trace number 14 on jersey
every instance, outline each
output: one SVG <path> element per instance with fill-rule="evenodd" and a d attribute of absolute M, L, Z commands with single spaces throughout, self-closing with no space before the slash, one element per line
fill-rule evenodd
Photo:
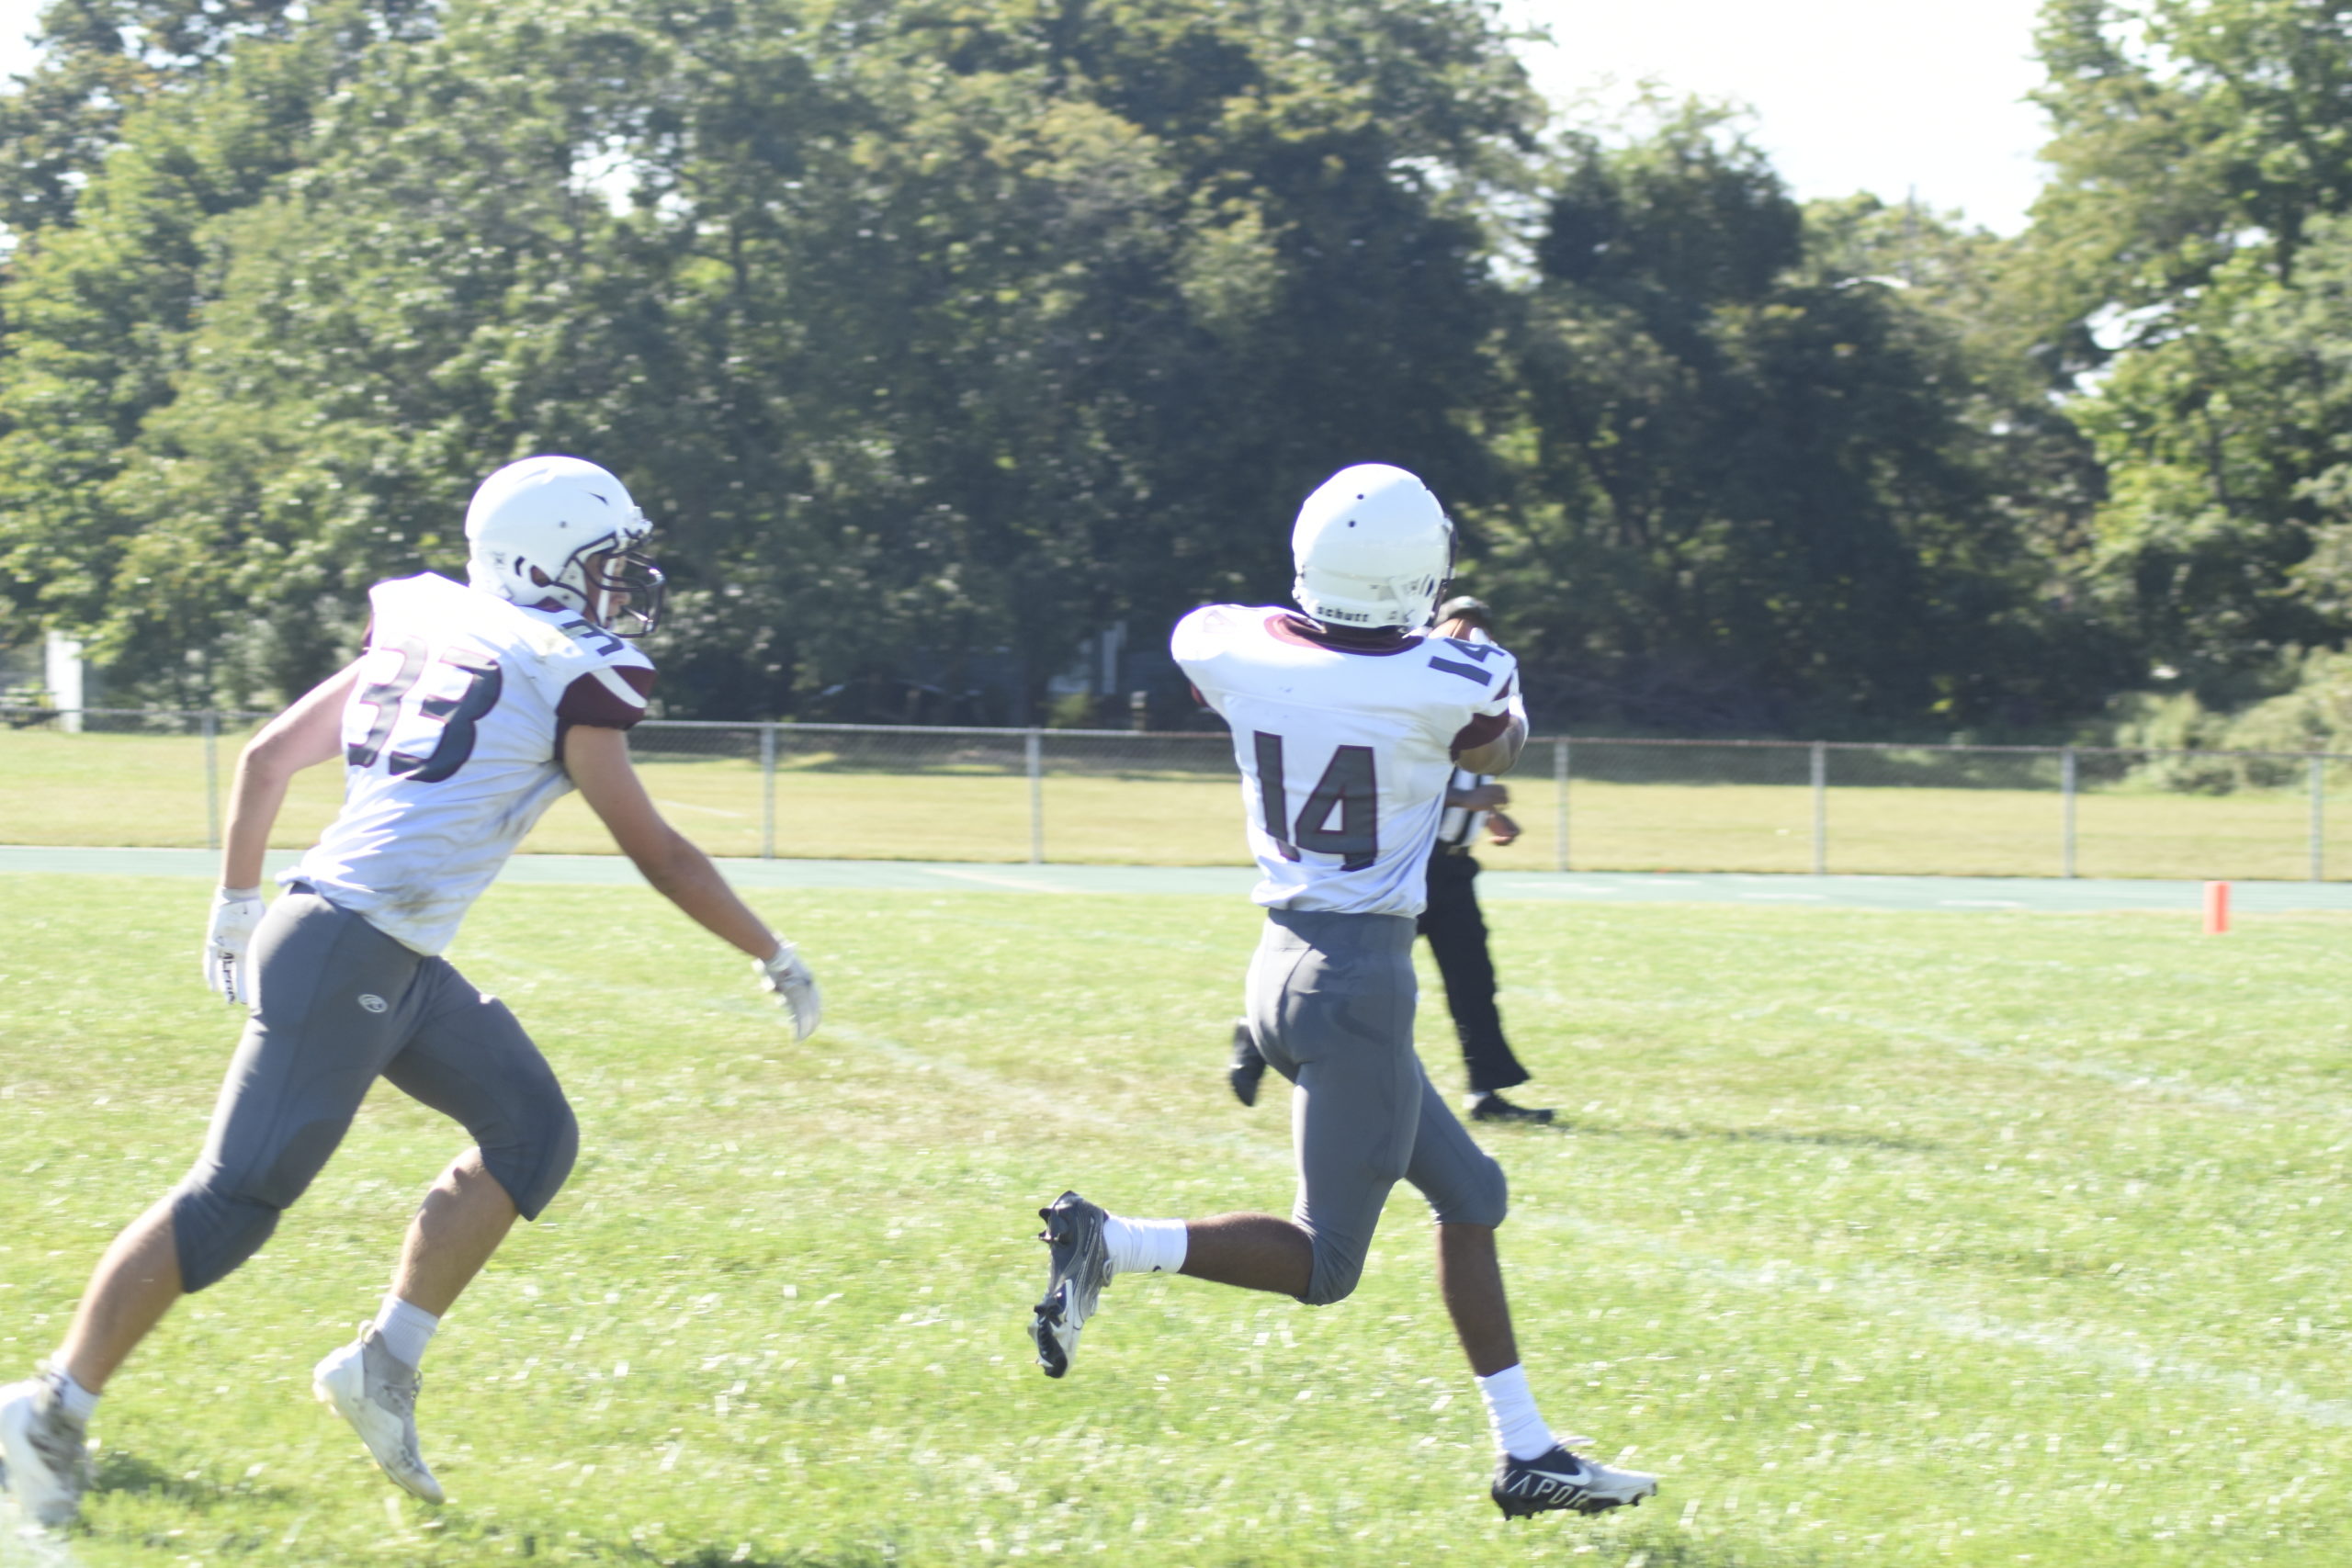
<path fill-rule="evenodd" d="M 1263 803 L 1263 827 L 1286 859 L 1298 862 L 1302 850 L 1341 857 L 1344 870 L 1354 871 L 1372 865 L 1378 854 L 1378 800 L 1376 762 L 1372 747 L 1360 745 L 1340 745 L 1294 820 L 1289 812 L 1283 736 L 1254 730 L 1255 767 Z"/>

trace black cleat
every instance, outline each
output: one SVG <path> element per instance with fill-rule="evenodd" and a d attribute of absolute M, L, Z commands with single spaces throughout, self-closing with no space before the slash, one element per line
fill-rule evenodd
<path fill-rule="evenodd" d="M 1469 1113 L 1471 1120 L 1484 1122 L 1509 1122 L 1533 1124 L 1549 1124 L 1554 1121 L 1555 1112 L 1553 1109 L 1523 1107 L 1508 1100 L 1498 1092 L 1487 1091 L 1471 1096 Z"/>
<path fill-rule="evenodd" d="M 1066 1191 L 1049 1206 L 1037 1212 L 1047 1226 L 1038 1238 L 1049 1245 L 1050 1268 L 1047 1292 L 1035 1308 L 1031 1331 L 1040 1366 L 1048 1377 L 1060 1378 L 1067 1373 L 1082 1325 L 1096 1312 L 1101 1291 L 1108 1282 L 1111 1271 L 1104 1236 L 1105 1212 L 1073 1191 Z"/>
<path fill-rule="evenodd" d="M 1254 1105 L 1261 1081 L 1268 1065 L 1256 1043 L 1247 1019 L 1237 1021 L 1232 1033 L 1231 1058 L 1227 1072 L 1228 1082 L 1237 1099 L 1246 1107 Z"/>
<path fill-rule="evenodd" d="M 1565 1445 L 1556 1445 L 1546 1453 L 1532 1460 L 1504 1459 L 1499 1462 L 1489 1495 L 1508 1519 L 1555 1509 L 1590 1515 L 1638 1502 L 1657 1493 L 1657 1477 L 1646 1473 L 1611 1469 L 1571 1452 Z"/>

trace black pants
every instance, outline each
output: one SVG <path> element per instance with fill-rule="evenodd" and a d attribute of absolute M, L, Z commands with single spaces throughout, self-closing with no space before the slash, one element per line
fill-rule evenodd
<path fill-rule="evenodd" d="M 1506 1042 L 1495 999 L 1497 985 L 1487 945 L 1487 932 L 1474 888 L 1479 864 L 1470 854 L 1439 852 L 1431 855 L 1428 869 L 1428 904 L 1417 928 L 1429 941 L 1443 982 L 1473 1093 L 1492 1092 L 1524 1083 L 1530 1077 Z"/>

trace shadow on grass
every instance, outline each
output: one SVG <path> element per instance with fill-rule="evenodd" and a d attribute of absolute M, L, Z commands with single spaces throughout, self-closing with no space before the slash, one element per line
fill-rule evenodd
<path fill-rule="evenodd" d="M 472 1557 L 619 1565 L 623 1568 L 898 1568 L 908 1561 L 902 1551 L 840 1544 L 782 1551 L 756 1550 L 744 1543 L 691 1546 L 679 1542 L 586 1538 L 550 1522 L 546 1528 L 472 1520 L 455 1508 L 440 1515 L 449 1532 L 433 1544 L 431 1561 L 444 1562 Z"/>
<path fill-rule="evenodd" d="M 149 1496 L 166 1500 L 200 1514 L 225 1504 L 244 1506 L 255 1502 L 287 1503 L 295 1495 L 281 1486 L 256 1484 L 247 1480 L 230 1484 L 201 1478 L 198 1473 L 173 1474 L 140 1456 L 119 1450 L 102 1450 L 96 1461 L 96 1493 Z"/>
<path fill-rule="evenodd" d="M 1873 1560 L 1868 1551 L 1834 1557 L 1812 1550 L 1712 1540 L 1668 1528 L 1656 1528 L 1598 1544 L 1598 1561 L 1609 1568 L 1859 1568 Z"/>
<path fill-rule="evenodd" d="M 662 1550 L 625 1544 L 616 1548 L 607 1545 L 603 1551 L 588 1548 L 588 1560 L 657 1568 L 886 1568 L 894 1561 L 874 1551 L 857 1547 L 793 1551 L 782 1555 L 758 1551 L 738 1556 L 738 1547 L 708 1546 L 674 1556 Z M 581 1556 L 582 1543 L 571 1541 L 572 1558 Z"/>
<path fill-rule="evenodd" d="M 1833 1561 L 1811 1552 L 1795 1552 L 1777 1548 L 1756 1549 L 1702 1540 L 1673 1531 L 1600 1543 L 1594 1561 L 1610 1568 L 1833 1568 Z M 677 1558 L 640 1551 L 619 1560 L 632 1563 L 661 1564 L 664 1568 L 888 1568 L 905 1560 L 857 1547 L 837 1553 L 818 1551 L 775 1556 L 761 1554 L 737 1558 L 732 1550 L 715 1547 Z M 1215 1568 L 1253 1568 L 1263 1560 L 1244 1551 L 1228 1555 L 1204 1555 L 1199 1561 Z"/>
<path fill-rule="evenodd" d="M 1894 1134 L 1862 1132 L 1818 1131 L 1761 1127 L 1647 1126 L 1612 1126 L 1584 1123 L 1562 1118 L 1545 1128 L 1526 1128 L 1528 1135 L 1569 1134 L 1590 1137 L 1641 1138 L 1672 1141 L 1711 1140 L 1732 1143 L 1762 1143 L 1837 1148 L 1875 1149 L 1905 1153 L 1939 1153 L 1945 1146 L 1939 1143 Z"/>
<path fill-rule="evenodd" d="M 1973 1272 L 1996 1272 L 2030 1279 L 2105 1279 L 2126 1271 L 2132 1261 L 2115 1255 L 2061 1249 L 1934 1247 L 1916 1253 L 1917 1261 L 1928 1267 L 1960 1269 Z"/>
<path fill-rule="evenodd" d="M 850 1548 L 830 1552 L 795 1552 L 787 1556 L 757 1554 L 738 1558 L 730 1549 L 710 1547 L 684 1557 L 657 1559 L 666 1568 L 882 1568 L 892 1560 L 864 1548 Z"/>

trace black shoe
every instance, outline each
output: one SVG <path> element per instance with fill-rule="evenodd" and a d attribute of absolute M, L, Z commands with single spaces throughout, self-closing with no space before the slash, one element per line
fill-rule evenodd
<path fill-rule="evenodd" d="M 1228 1082 L 1237 1099 L 1245 1106 L 1254 1106 L 1260 1084 L 1268 1064 L 1257 1045 L 1247 1019 L 1235 1023 L 1231 1044 L 1231 1058 L 1227 1072 Z"/>
<path fill-rule="evenodd" d="M 1555 1509 L 1592 1515 L 1627 1505 L 1637 1506 L 1643 1498 L 1657 1495 L 1657 1477 L 1642 1472 L 1614 1470 L 1578 1456 L 1558 1444 L 1544 1455 L 1524 1461 L 1506 1457 L 1499 1462 L 1489 1494 L 1508 1519 Z"/>
<path fill-rule="evenodd" d="M 1483 1122 L 1512 1122 L 1534 1124 L 1550 1124 L 1555 1117 L 1553 1109 L 1524 1107 L 1507 1100 L 1499 1092 L 1487 1091 L 1472 1096 L 1469 1105 L 1469 1114 L 1472 1120 Z"/>

